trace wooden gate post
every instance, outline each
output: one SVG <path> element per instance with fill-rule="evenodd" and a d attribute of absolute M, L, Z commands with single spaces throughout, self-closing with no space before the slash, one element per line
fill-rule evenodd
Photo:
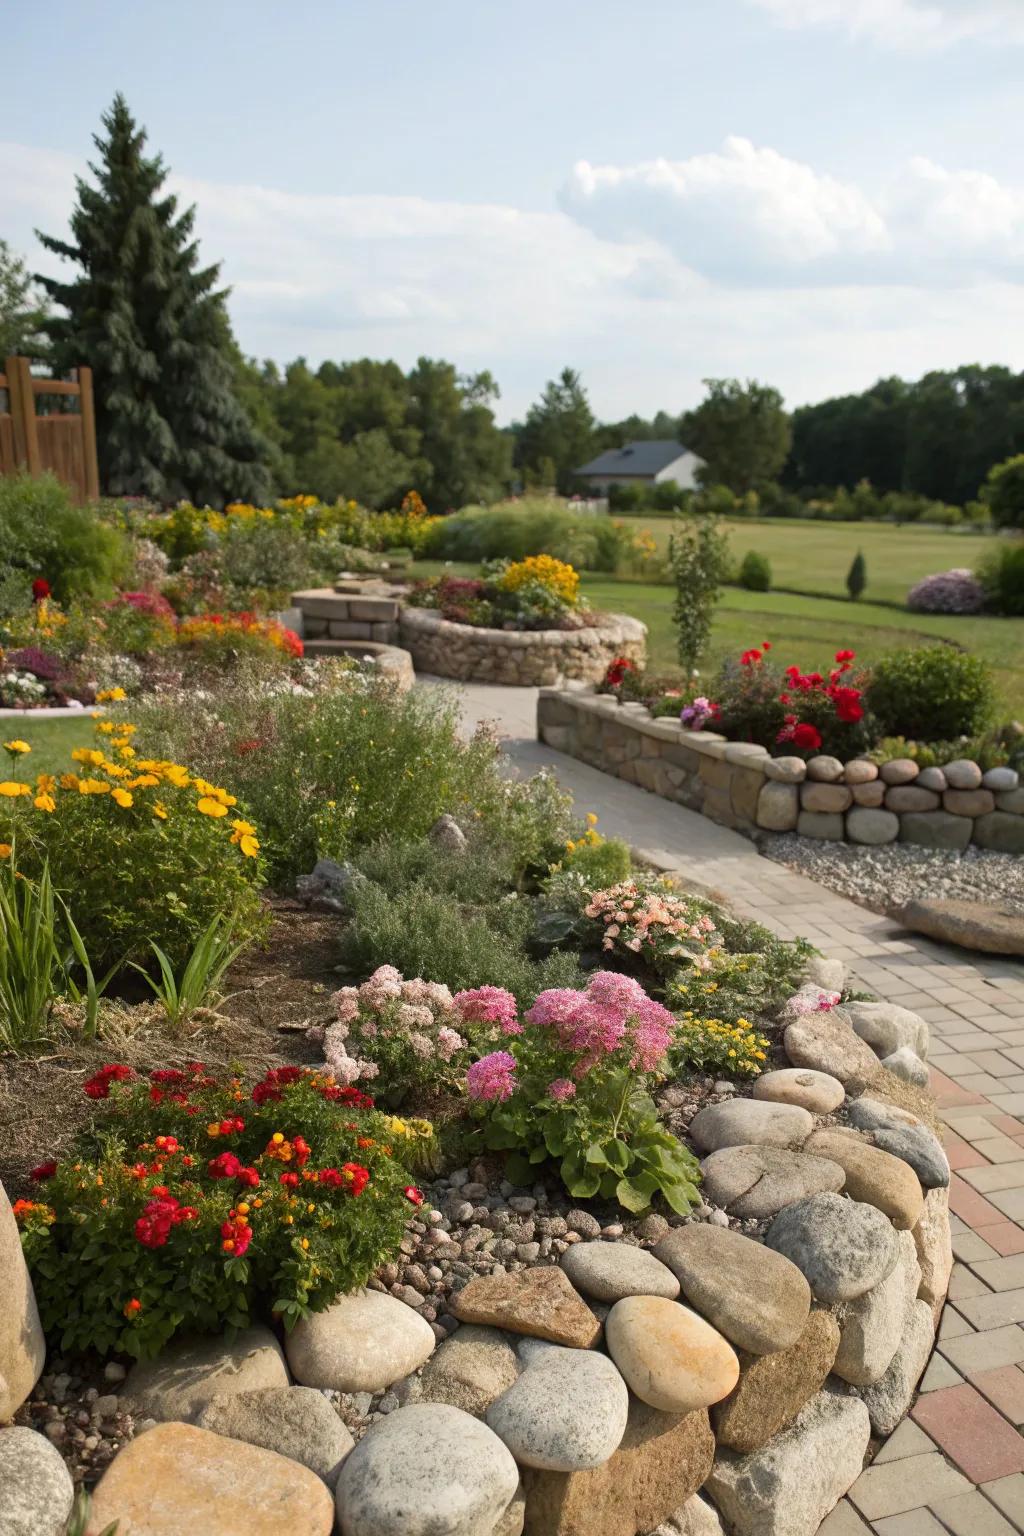
<path fill-rule="evenodd" d="M 77 372 L 80 389 L 80 409 L 85 487 L 85 500 L 97 500 L 100 494 L 95 422 L 92 369 L 87 366 L 80 366 Z"/>
<path fill-rule="evenodd" d="M 6 360 L 6 369 L 13 428 L 15 460 L 17 465 L 32 474 L 41 474 L 41 464 L 36 426 L 35 406 L 29 360 L 23 357 L 11 357 Z"/>

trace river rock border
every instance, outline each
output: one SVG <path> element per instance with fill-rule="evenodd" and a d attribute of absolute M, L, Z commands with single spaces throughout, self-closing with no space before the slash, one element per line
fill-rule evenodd
<path fill-rule="evenodd" d="M 926 847 L 961 850 L 970 845 L 1024 855 L 1024 789 L 1015 770 L 999 767 L 984 771 L 976 762 L 962 760 L 923 769 L 907 758 L 876 765 L 862 757 L 844 763 L 833 757 L 772 756 L 760 745 L 729 741 L 713 732 L 687 730 L 673 718 L 654 719 L 644 706 L 583 690 L 543 689 L 538 700 L 538 736 L 551 746 L 754 838 L 761 831 L 797 833 L 814 838 L 877 846 L 900 841 Z"/>
<path fill-rule="evenodd" d="M 292 1536 L 369 1536 L 421 1536 L 440 1529 L 457 1536 L 810 1536 L 858 1477 L 873 1443 L 891 1434 L 909 1410 L 931 1350 L 952 1267 L 946 1157 L 929 1127 L 899 1104 L 894 1077 L 915 1079 L 928 1054 L 928 1025 L 917 1015 L 888 1003 L 838 1003 L 842 963 L 817 960 L 783 1014 L 786 1065 L 759 1077 L 749 1098 L 724 1083 L 690 1123 L 688 1135 L 702 1157 L 704 1203 L 689 1218 L 656 1216 L 605 1225 L 582 1208 L 552 1215 L 545 1189 L 488 1188 L 463 1168 L 436 1182 L 392 1263 L 367 1288 L 302 1321 L 286 1336 L 255 1326 L 235 1339 L 177 1340 L 156 1361 L 107 1371 L 116 1388 L 95 1403 L 94 1417 L 135 1415 L 136 1435 L 114 1457 L 94 1492 L 90 1536 L 116 1519 L 147 1536 L 178 1536 L 189 1520 L 213 1536 L 242 1525 L 255 1536 L 280 1531 L 282 1512 Z M 14 1500 L 28 1530 L 58 1533 L 71 1505 L 71 1480 L 51 1438 L 21 1426 L 0 1430 L 0 1500 Z M 8 1417 L 30 1393 L 42 1366 L 42 1338 L 13 1218 L 0 1191 L 0 1261 L 17 1282 L 0 1334 L 0 1374 Z"/>
<path fill-rule="evenodd" d="M 603 616 L 600 623 L 574 630 L 508 631 L 451 623 L 432 610 L 402 606 L 398 618 L 400 642 L 411 652 L 416 670 L 462 681 L 473 681 L 522 686 L 550 686 L 567 679 L 595 682 L 602 680 L 611 661 L 620 655 L 641 666 L 646 656 L 646 626 L 630 616 L 614 614 Z"/>

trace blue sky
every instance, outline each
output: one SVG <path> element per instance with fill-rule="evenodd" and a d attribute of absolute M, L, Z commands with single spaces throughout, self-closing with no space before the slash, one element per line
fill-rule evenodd
<path fill-rule="evenodd" d="M 275 358 L 445 355 L 467 369 L 490 366 L 503 388 L 502 415 L 518 414 L 565 362 L 581 368 L 599 415 L 693 404 L 705 375 L 727 373 L 776 381 L 792 404 L 869 384 L 876 376 L 978 360 L 1024 366 L 1024 179 L 1017 149 L 1024 67 L 1024 0 L 630 0 L 521 0 L 513 7 L 464 0 L 291 3 L 179 0 L 173 8 L 53 0 L 44 8 L 19 8 L 4 20 L 5 105 L 0 146 L 0 235 L 47 269 L 31 230 L 64 233 L 74 172 L 82 169 L 101 111 L 121 88 L 173 171 L 175 189 L 196 205 L 204 258 L 222 260 L 236 331 L 246 352 Z"/>

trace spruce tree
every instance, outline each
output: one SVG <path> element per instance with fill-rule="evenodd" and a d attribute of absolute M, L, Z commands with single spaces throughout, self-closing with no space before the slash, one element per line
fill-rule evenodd
<path fill-rule="evenodd" d="M 49 296 L 67 312 L 46 321 L 52 362 L 60 371 L 82 363 L 93 367 L 101 482 L 108 493 L 144 495 L 166 503 L 185 497 L 200 504 L 264 500 L 268 493 L 267 446 L 254 429 L 236 393 L 236 352 L 225 307 L 226 292 L 216 288 L 220 266 L 201 267 L 193 234 L 194 208 L 179 213 L 177 198 L 161 192 L 167 173 L 161 157 L 145 155 L 146 132 L 137 126 L 120 92 L 102 121 L 108 137 L 94 136 L 100 162 L 89 167 L 98 185 L 79 179 L 69 242 L 39 233 L 45 246 L 80 267 L 71 282 L 39 278 Z"/>
<path fill-rule="evenodd" d="M 846 585 L 850 599 L 855 601 L 860 597 L 867 585 L 867 574 L 865 558 L 862 551 L 858 550 L 852 562 L 846 577 Z"/>

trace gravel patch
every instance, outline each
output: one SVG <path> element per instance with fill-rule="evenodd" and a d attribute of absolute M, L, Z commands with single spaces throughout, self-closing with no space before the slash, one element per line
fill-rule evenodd
<path fill-rule="evenodd" d="M 932 898 L 957 898 L 1004 905 L 1024 913 L 1024 858 L 972 847 L 964 851 L 935 850 L 897 843 L 876 847 L 798 837 L 793 833 L 764 838 L 760 850 L 765 856 L 791 868 L 830 889 L 880 913 L 919 897 L 924 890 Z"/>

